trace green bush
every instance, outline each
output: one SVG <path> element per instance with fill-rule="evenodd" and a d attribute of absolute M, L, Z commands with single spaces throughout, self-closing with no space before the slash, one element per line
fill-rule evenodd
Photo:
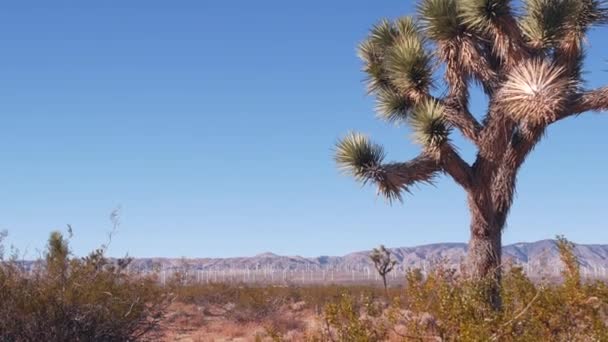
<path fill-rule="evenodd" d="M 387 337 L 388 329 L 388 325 L 386 321 L 382 316 L 384 311 L 381 303 L 368 296 L 364 296 L 360 298 L 355 298 L 349 295 L 344 295 L 339 300 L 326 306 L 324 318 L 325 322 L 325 327 L 321 334 L 324 339 L 334 341 L 350 341 L 355 342 L 382 341 Z"/>

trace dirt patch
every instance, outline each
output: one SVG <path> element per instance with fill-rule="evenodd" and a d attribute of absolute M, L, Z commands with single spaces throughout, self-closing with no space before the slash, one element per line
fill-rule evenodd
<path fill-rule="evenodd" d="M 317 317 L 309 310 L 303 310 L 301 304 L 294 308 L 286 307 L 282 309 L 270 318 L 259 322 L 249 322 L 245 323 L 235 322 L 222 315 L 224 308 L 210 307 L 204 307 L 192 304 L 177 303 L 171 305 L 168 313 L 161 324 L 161 330 L 164 341 L 193 342 L 219 342 L 272 341 L 272 334 L 280 335 L 284 341 L 301 341 L 309 333 L 319 326 Z"/>

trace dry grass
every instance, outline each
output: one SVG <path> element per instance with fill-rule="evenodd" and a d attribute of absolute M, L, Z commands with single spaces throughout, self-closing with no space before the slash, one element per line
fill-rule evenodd
<path fill-rule="evenodd" d="M 409 272 L 402 288 L 391 288 L 387 298 L 381 287 L 312 286 L 308 287 L 254 287 L 221 285 L 197 286 L 180 286 L 173 289 L 181 304 L 171 307 L 189 319 L 165 325 L 166 339 L 197 341 L 463 341 L 608 341 L 608 286 L 603 282 L 585 283 L 580 280 L 578 261 L 572 252 L 572 245 L 561 239 L 558 246 L 566 269 L 560 282 L 532 282 L 519 267 L 511 266 L 506 269 L 502 285 L 503 308 L 496 312 L 484 299 L 490 284 L 486 282 L 473 282 L 462 278 L 454 271 L 438 266 L 426 277 L 416 270 Z"/>
<path fill-rule="evenodd" d="M 558 245 L 565 267 L 562 282 L 533 283 L 518 266 L 507 268 L 502 283 L 502 309 L 496 312 L 484 299 L 490 284 L 463 279 L 454 271 L 439 265 L 425 277 L 417 270 L 410 271 L 400 288 L 392 287 L 386 294 L 381 286 L 313 286 L 303 287 L 230 285 L 226 284 L 187 284 L 175 278 L 162 288 L 154 278 L 133 277 L 124 271 L 128 261 L 113 264 L 105 259 L 101 249 L 84 258 L 72 258 L 67 243 L 61 235 L 53 234 L 45 257 L 34 272 L 27 273 L 14 261 L 0 261 L 0 341 L 284 341 L 339 342 L 362 341 L 608 341 L 608 286 L 603 282 L 586 283 L 581 280 L 578 263 L 570 243 L 562 239 Z"/>
<path fill-rule="evenodd" d="M 384 294 L 382 288 L 370 286 L 320 286 L 298 287 L 271 286 L 261 287 L 240 285 L 216 284 L 201 285 L 197 284 L 185 285 L 179 282 L 173 282 L 169 287 L 170 291 L 176 295 L 176 300 L 171 306 L 165 320 L 161 323 L 161 330 L 166 340 L 185 341 L 273 341 L 308 341 L 323 327 L 322 317 L 326 304 L 339 300 L 345 293 L 357 297 L 368 297 L 380 300 Z M 390 291 L 397 293 L 397 288 Z"/>
<path fill-rule="evenodd" d="M 186 304 L 177 302 L 171 306 L 166 320 L 161 323 L 162 340 L 174 341 L 254 341 L 258 338 L 273 340 L 270 336 L 274 332 L 282 336 L 303 337 L 302 332 L 306 331 L 306 320 L 315 317 L 311 311 L 295 313 L 283 312 L 287 316 L 283 319 L 278 315 L 253 322 L 239 322 L 223 317 L 205 315 L 205 311 L 199 306 L 192 304 Z"/>
<path fill-rule="evenodd" d="M 0 255 L 0 341 L 129 341 L 154 339 L 158 324 L 168 303 L 168 295 L 155 285 L 154 278 L 131 278 L 125 271 L 129 261 L 123 260 L 117 263 L 111 263 L 103 255 L 105 249 L 98 249 L 85 258 L 76 258 L 71 256 L 68 244 L 61 234 L 54 232 L 50 237 L 46 254 L 33 271 L 24 270 L 15 260 L 3 260 Z"/>

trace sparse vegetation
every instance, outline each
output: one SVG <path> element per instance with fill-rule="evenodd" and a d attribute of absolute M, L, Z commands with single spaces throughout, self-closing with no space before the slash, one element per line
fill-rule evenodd
<path fill-rule="evenodd" d="M 131 341 L 152 339 L 168 303 L 168 295 L 155 285 L 154 278 L 133 278 L 126 274 L 125 270 L 129 262 L 128 258 L 111 263 L 104 255 L 105 249 L 100 248 L 84 258 L 72 257 L 67 240 L 58 232 L 53 232 L 50 236 L 45 257 L 30 271 L 23 268 L 17 260 L 0 258 L 0 341 Z"/>
<path fill-rule="evenodd" d="M 416 269 L 408 271 L 402 287 L 385 288 L 370 286 L 257 286 L 187 283 L 177 275 L 163 287 L 155 278 L 130 276 L 125 270 L 128 260 L 112 262 L 105 258 L 102 248 L 83 258 L 71 257 L 68 242 L 61 233 L 54 232 L 50 237 L 45 257 L 32 272 L 26 272 L 15 259 L 2 260 L 0 270 L 0 341 L 68 340 L 73 341 L 115 341 L 160 340 L 177 335 L 171 331 L 180 331 L 188 336 L 198 330 L 202 341 L 207 336 L 250 338 L 265 341 L 473 341 L 600 341 L 608 340 L 608 288 L 604 282 L 588 282 L 580 277 L 578 260 L 573 252 L 573 245 L 563 238 L 558 238 L 558 247 L 564 267 L 563 278 L 560 282 L 548 281 L 532 282 L 518 266 L 509 266 L 505 272 L 501 292 L 503 302 L 502 311 L 497 311 L 484 299 L 493 279 L 476 280 L 461 276 L 460 272 L 438 265 L 427 275 Z"/>
<path fill-rule="evenodd" d="M 503 309 L 497 312 L 485 299 L 486 283 L 459 277 L 454 271 L 438 267 L 426 277 L 417 270 L 409 271 L 403 292 L 380 314 L 375 308 L 370 316 L 366 299 L 361 299 L 354 304 L 351 298 L 327 306 L 325 317 L 327 328 L 318 336 L 326 336 L 328 331 L 340 333 L 349 327 L 355 327 L 347 338 L 338 338 L 333 341 L 375 341 L 369 334 L 389 329 L 389 340 L 400 341 L 605 341 L 608 337 L 608 289 L 603 282 L 581 283 L 578 262 L 568 241 L 562 238 L 558 244 L 565 269 L 562 283 L 532 283 L 524 274 L 521 268 L 514 266 L 506 272 L 502 289 Z"/>
<path fill-rule="evenodd" d="M 563 238 L 559 238 L 557 244 L 564 267 L 563 278 L 559 281 L 548 279 L 532 282 L 518 265 L 506 265 L 501 292 L 503 302 L 502 311 L 496 311 L 486 300 L 487 289 L 492 286 L 493 279 L 477 280 L 464 277 L 457 270 L 449 269 L 438 263 L 427 275 L 416 269 L 409 270 L 401 288 L 388 288 L 389 296 L 385 297 L 383 288 L 368 286 L 314 286 L 292 287 L 270 286 L 240 286 L 220 284 L 179 286 L 170 290 L 178 295 L 178 301 L 198 305 L 205 314 L 219 315 L 226 321 L 241 324 L 256 324 L 265 328 L 258 336 L 276 341 L 519 341 L 602 341 L 608 339 L 608 288 L 604 282 L 586 282 L 580 277 L 578 260 L 573 252 L 573 245 Z"/>

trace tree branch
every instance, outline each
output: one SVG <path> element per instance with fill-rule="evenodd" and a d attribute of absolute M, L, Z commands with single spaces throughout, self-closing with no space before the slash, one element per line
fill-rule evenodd
<path fill-rule="evenodd" d="M 466 190 L 469 190 L 472 186 L 472 169 L 453 148 L 450 144 L 445 144 L 440 147 L 439 154 L 439 159 L 442 169 L 456 181 L 460 185 Z"/>
<path fill-rule="evenodd" d="M 515 193 L 517 175 L 526 158 L 538 143 L 541 139 L 545 131 L 545 127 L 540 126 L 530 127 L 521 128 L 514 134 L 502 160 L 501 164 L 496 173 L 492 183 L 492 199 L 495 210 L 497 224 L 502 227 L 505 223 L 513 201 Z"/>
<path fill-rule="evenodd" d="M 423 154 L 407 162 L 399 163 L 384 163 L 385 154 L 382 147 L 372 142 L 364 135 L 352 132 L 336 144 L 336 152 L 335 159 L 340 169 L 352 175 L 362 184 L 373 183 L 377 185 L 379 193 L 389 200 L 402 200 L 402 193 L 409 190 L 410 186 L 417 182 L 424 182 L 431 183 L 435 175 L 442 170 L 435 157 L 428 154 Z"/>
<path fill-rule="evenodd" d="M 480 143 L 477 158 L 473 166 L 474 172 L 480 183 L 485 183 L 490 182 L 501 165 L 505 153 L 508 148 L 512 138 L 515 127 L 515 123 L 502 112 L 498 109 L 496 105 L 492 105 L 484 123 L 484 127 L 480 133 L 479 138 Z"/>
<path fill-rule="evenodd" d="M 576 95 L 572 109 L 569 113 L 565 113 L 558 117 L 557 121 L 573 115 L 581 114 L 590 111 L 604 111 L 608 110 L 608 85 L 594 90 L 584 92 Z"/>
<path fill-rule="evenodd" d="M 402 197 L 401 193 L 404 191 L 409 192 L 409 188 L 416 183 L 427 183 L 432 184 L 435 176 L 441 171 L 441 167 L 433 157 L 423 154 L 407 162 L 383 164 L 378 168 L 368 171 L 373 175 L 372 179 L 378 187 L 378 192 L 390 200 L 394 198 L 401 201 Z"/>
<path fill-rule="evenodd" d="M 510 141 L 515 124 L 504 112 L 499 109 L 497 105 L 491 104 L 490 110 L 488 112 L 483 124 L 483 128 L 480 133 L 480 138 L 481 142 L 479 152 L 486 158 L 492 160 L 500 160 Z"/>
<path fill-rule="evenodd" d="M 502 325 L 499 330 L 499 331 L 492 335 L 491 339 L 489 340 L 494 341 L 498 341 L 504 334 L 505 333 L 504 329 L 508 328 L 513 323 L 518 320 L 531 308 L 534 303 L 540 296 L 541 291 L 538 288 L 535 295 L 532 299 L 520 312 L 507 322 Z"/>
<path fill-rule="evenodd" d="M 493 182 L 493 200 L 497 213 L 498 219 L 504 222 L 512 203 L 515 190 L 516 175 L 526 158 L 538 143 L 541 139 L 546 130 L 546 126 L 525 126 L 520 128 L 513 136 L 507 149 L 500 167 Z M 571 109 L 558 114 L 554 122 L 561 120 L 568 117 L 590 111 L 601 111 L 608 110 L 608 87 L 603 87 L 598 89 L 577 94 L 571 99 Z"/>
<path fill-rule="evenodd" d="M 468 109 L 466 103 L 455 97 L 450 96 L 441 102 L 445 109 L 444 115 L 446 119 L 451 125 L 455 127 L 468 139 L 478 145 L 479 139 L 479 135 L 482 129 L 481 125 Z"/>
<path fill-rule="evenodd" d="M 477 43 L 471 38 L 472 32 L 468 32 L 455 37 L 452 41 L 438 43 L 438 57 L 446 63 L 446 69 L 445 76 L 446 82 L 450 87 L 450 97 L 459 97 L 466 96 L 464 104 L 468 98 L 468 81 L 472 78 L 476 79 L 483 86 L 485 93 L 491 96 L 498 86 L 499 77 L 492 58 L 489 46 Z"/>
<path fill-rule="evenodd" d="M 492 48 L 494 53 L 500 60 L 505 68 L 510 68 L 514 66 L 522 60 L 530 57 L 530 53 L 527 48 L 524 42 L 523 35 L 515 18 L 510 9 L 508 14 L 504 14 L 496 19 L 497 21 L 495 25 L 493 25 L 489 31 L 490 36 L 493 41 Z"/>
<path fill-rule="evenodd" d="M 541 125 L 535 126 L 522 126 L 513 134 L 510 142 L 505 152 L 499 168 L 494 177 L 492 186 L 493 202 L 496 209 L 497 220 L 504 224 L 513 200 L 515 192 L 516 175 L 530 153 L 540 141 L 546 130 L 547 126 Z M 571 100 L 570 109 L 558 114 L 552 123 L 569 117 L 575 115 L 590 111 L 601 111 L 608 110 L 608 87 L 603 87 L 595 90 L 585 92 L 574 95 Z"/>

